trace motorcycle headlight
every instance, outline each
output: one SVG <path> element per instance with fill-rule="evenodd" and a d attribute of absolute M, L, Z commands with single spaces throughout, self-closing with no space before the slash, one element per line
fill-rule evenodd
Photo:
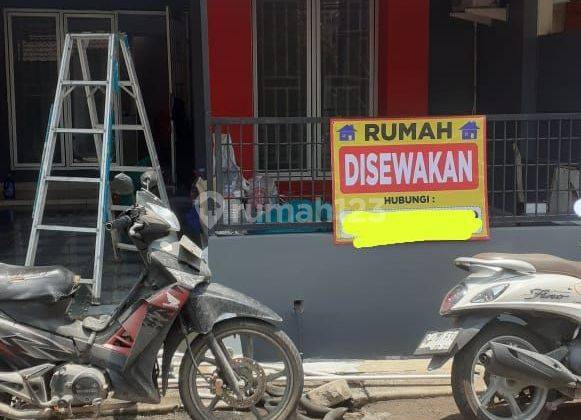
<path fill-rule="evenodd" d="M 440 315 L 445 315 L 451 312 L 452 308 L 465 296 L 467 290 L 465 284 L 459 284 L 450 291 L 445 297 L 441 305 L 440 310 Z"/>
<path fill-rule="evenodd" d="M 493 301 L 505 292 L 509 285 L 510 284 L 500 284 L 488 288 L 481 292 L 476 295 L 471 301 L 471 303 L 484 303 Z"/>

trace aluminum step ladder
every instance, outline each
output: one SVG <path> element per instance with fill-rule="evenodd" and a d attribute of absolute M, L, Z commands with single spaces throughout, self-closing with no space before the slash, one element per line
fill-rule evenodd
<path fill-rule="evenodd" d="M 157 174 L 160 199 L 165 203 L 169 203 L 153 139 L 126 34 L 92 33 L 66 34 L 59 70 L 55 97 L 50 113 L 43 152 L 33 212 L 33 220 L 26 258 L 26 267 L 35 264 L 40 231 L 54 231 L 96 235 L 93 271 L 92 279 L 82 279 L 82 283 L 92 285 L 93 304 L 100 304 L 101 295 L 104 255 L 105 223 L 112 218 L 112 211 L 123 210 L 122 206 L 112 206 L 109 180 L 110 171 L 123 172 L 143 172 L 153 169 Z M 53 182 L 62 182 L 98 184 L 99 188 L 97 223 L 96 227 L 85 227 L 43 224 L 43 217 L 46 204 L 48 185 Z M 54 176 L 52 170 L 55 148 L 60 133 L 85 134 L 93 136 L 98 164 L 98 176 L 90 177 Z M 112 165 L 113 131 L 143 131 L 152 167 Z M 84 88 L 90 120 L 91 128 L 75 128 L 61 127 L 61 118 L 65 99 L 77 87 Z M 106 80 L 92 80 L 86 51 L 89 44 L 94 41 L 107 44 L 107 63 Z M 120 102 L 121 89 L 135 101 L 140 124 L 114 124 L 115 115 L 121 115 L 117 109 Z M 76 48 L 83 80 L 70 80 L 71 57 Z M 95 98 L 95 92 L 100 89 L 105 91 L 103 122 L 99 122 Z M 119 243 L 116 233 L 112 232 L 113 249 L 116 254 L 118 249 L 131 249 L 130 245 Z M 120 54 L 126 69 L 129 80 L 119 81 L 120 67 Z"/>

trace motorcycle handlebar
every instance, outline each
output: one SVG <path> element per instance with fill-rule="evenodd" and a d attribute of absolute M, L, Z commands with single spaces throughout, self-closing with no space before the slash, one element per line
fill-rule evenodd
<path fill-rule="evenodd" d="M 124 215 L 106 224 L 106 229 L 109 230 L 123 230 L 130 226 L 133 222 L 133 220 L 128 215 Z"/>

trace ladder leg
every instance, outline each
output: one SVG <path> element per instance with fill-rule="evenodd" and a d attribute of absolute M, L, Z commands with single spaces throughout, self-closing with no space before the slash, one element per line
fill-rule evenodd
<path fill-rule="evenodd" d="M 93 291 L 93 303 L 99 304 L 101 299 L 101 292 L 103 268 L 104 234 L 105 216 L 109 208 L 108 198 L 109 196 L 109 173 L 111 157 L 111 151 L 113 116 L 113 92 L 114 88 L 113 84 L 119 81 L 114 80 L 115 68 L 118 64 L 117 59 L 118 56 L 117 51 L 116 35 L 110 35 L 108 39 L 108 50 L 107 85 L 105 101 L 104 124 L 104 135 L 100 163 L 100 174 L 101 180 L 99 190 L 99 203 L 97 227 L 97 232 L 93 276 L 94 280 Z"/>
<path fill-rule="evenodd" d="M 157 155 L 153 138 L 139 84 L 129 49 L 126 35 L 120 35 L 120 41 L 121 49 L 123 57 L 129 77 L 137 107 L 141 123 L 144 128 L 144 133 L 147 147 L 153 168 L 156 172 L 158 179 L 158 188 L 161 200 L 167 205 L 169 205 L 169 201 L 161 168 Z"/>
<path fill-rule="evenodd" d="M 47 188 L 46 178 L 50 176 L 53 160 L 55 147 L 58 139 L 58 134 L 55 130 L 59 126 L 62 110 L 63 96 L 63 81 L 67 75 L 72 51 L 72 41 L 69 35 L 66 35 L 62 58 L 61 59 L 55 96 L 55 100 L 52 106 L 46 131 L 45 141 L 39 174 L 33 212 L 33 218 L 25 264 L 27 266 L 33 266 L 35 262 L 39 236 L 37 227 L 41 224 L 45 207 Z"/>
<path fill-rule="evenodd" d="M 91 75 L 90 68 L 86 52 L 86 45 L 82 39 L 78 38 L 76 41 L 83 80 L 88 81 L 92 80 Z M 96 105 L 94 95 L 90 86 L 85 84 L 84 89 L 92 128 L 98 128 L 99 123 Z M 120 257 L 117 245 L 119 243 L 117 231 L 113 230 L 110 232 L 111 236 L 114 259 L 119 262 Z M 102 138 L 101 134 L 94 133 L 93 136 L 98 163 L 100 164 L 101 159 L 100 152 L 102 149 Z M 113 215 L 109 205 L 107 212 L 108 220 L 113 220 Z M 108 199 L 111 204 L 111 192 L 109 191 Z"/>

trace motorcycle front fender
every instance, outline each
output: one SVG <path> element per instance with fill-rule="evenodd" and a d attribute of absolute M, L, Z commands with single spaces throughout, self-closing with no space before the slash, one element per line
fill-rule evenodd
<path fill-rule="evenodd" d="M 211 283 L 200 286 L 193 290 L 190 299 L 191 310 L 187 311 L 190 316 L 190 326 L 193 332 L 204 334 L 210 332 L 216 323 L 229 319 L 242 317 L 258 319 L 273 324 L 281 324 L 282 318 L 272 310 L 254 299 L 232 289 L 216 283 Z"/>
<path fill-rule="evenodd" d="M 205 334 L 210 332 L 217 323 L 233 318 L 255 318 L 273 324 L 279 324 L 284 320 L 272 310 L 254 299 L 234 290 L 216 283 L 210 283 L 196 286 L 191 292 L 189 300 L 182 309 L 188 334 Z M 167 336 L 164 345 L 164 351 L 162 363 L 162 392 L 164 396 L 167 389 L 169 373 L 173 356 L 179 345 L 184 340 L 184 335 L 179 324 L 181 318 L 177 318 Z"/>
<path fill-rule="evenodd" d="M 430 371 L 439 369 L 451 358 L 463 348 L 478 335 L 481 330 L 491 321 L 497 317 L 496 315 L 474 315 L 458 318 L 457 317 L 455 324 L 455 329 L 460 330 L 454 346 L 452 350 L 449 354 L 433 356 L 429 364 L 428 369 Z"/>

